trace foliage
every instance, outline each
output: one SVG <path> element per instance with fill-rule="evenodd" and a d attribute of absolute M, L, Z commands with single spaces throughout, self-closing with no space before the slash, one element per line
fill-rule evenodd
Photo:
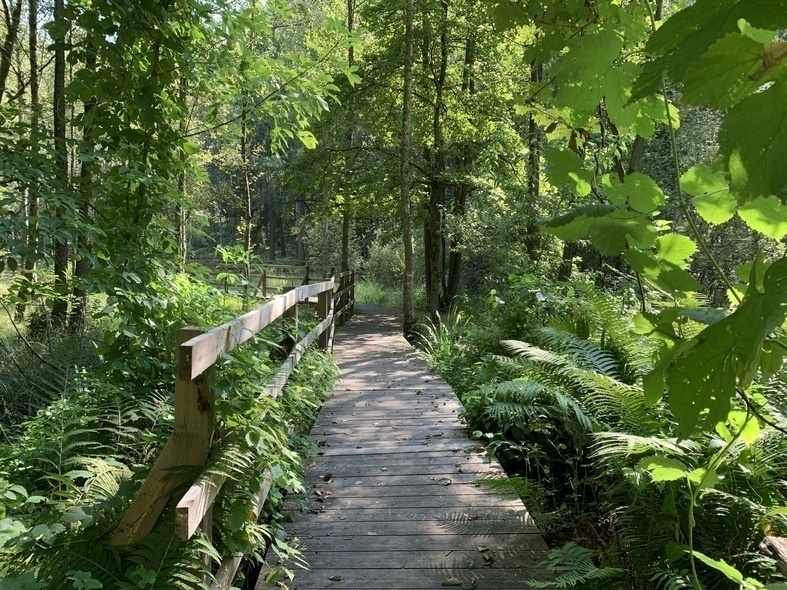
<path fill-rule="evenodd" d="M 258 394 L 270 377 L 281 338 L 294 327 L 272 329 L 224 359 L 215 376 L 217 420 L 221 437 L 208 469 L 229 476 L 215 511 L 216 533 L 212 543 L 198 535 L 184 544 L 173 539 L 174 512 L 169 509 L 151 534 L 128 549 L 111 546 L 107 538 L 123 514 L 157 452 L 168 438 L 173 419 L 171 391 L 174 362 L 172 355 L 153 357 L 143 341 L 125 335 L 128 350 L 145 352 L 104 365 L 101 371 L 79 372 L 66 378 L 62 388 L 1 448 L 0 568 L 5 578 L 25 588 L 44 587 L 147 588 L 200 586 L 204 575 L 211 576 L 202 559 L 203 551 L 216 560 L 230 552 L 260 548 L 250 556 L 259 560 L 273 535 L 271 525 L 250 518 L 253 509 L 259 511 L 254 492 L 262 486 L 264 472 L 269 469 L 274 479 L 273 499 L 300 487 L 296 472 L 303 445 L 297 438 L 308 426 L 337 374 L 328 356 L 311 352 L 304 359 L 282 395 L 277 400 Z M 173 329 L 166 322 L 188 309 L 190 317 L 219 323 L 235 310 L 221 308 L 222 299 L 210 294 L 208 285 L 180 277 L 166 283 L 174 290 L 149 309 L 160 313 L 146 318 L 157 322 L 161 331 Z M 128 380 L 123 375 L 147 374 L 147 379 Z M 299 330 L 307 330 L 311 323 L 303 323 Z"/>

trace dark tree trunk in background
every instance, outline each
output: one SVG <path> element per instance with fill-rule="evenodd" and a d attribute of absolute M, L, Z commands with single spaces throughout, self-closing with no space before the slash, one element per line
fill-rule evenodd
<path fill-rule="evenodd" d="M 578 250 L 578 246 L 576 242 L 566 242 L 564 245 L 562 255 L 562 260 L 559 268 L 557 280 L 559 282 L 567 282 L 570 280 L 573 268 L 573 260 L 576 255 Z"/>
<path fill-rule="evenodd" d="M 525 246 L 530 260 L 534 263 L 538 261 L 541 255 L 541 249 L 542 243 L 539 226 L 537 222 L 537 206 L 540 200 L 541 146 L 541 131 L 532 113 L 529 118 L 528 127 L 528 216 L 526 230 Z M 537 83 L 542 81 L 543 66 L 534 62 L 531 65 L 531 81 Z"/>
<path fill-rule="evenodd" d="M 270 261 L 275 262 L 276 260 L 276 216 L 275 209 L 272 202 L 268 205 L 268 248 Z"/>
<path fill-rule="evenodd" d="M 450 248 L 447 272 L 448 276 L 446 288 L 444 295 L 444 307 L 449 307 L 458 294 L 461 279 L 462 261 L 461 242 L 459 232 L 455 229 L 450 236 Z M 460 171 L 462 179 L 452 192 L 451 211 L 455 218 L 460 219 L 465 215 L 466 202 L 471 190 L 466 180 L 466 176 L 471 166 L 473 159 L 467 145 L 461 147 Z M 470 33 L 466 42 L 462 84 L 462 92 L 471 97 L 475 94 L 474 66 L 475 60 L 475 33 Z"/>
<path fill-rule="evenodd" d="M 2 100 L 6 85 L 12 62 L 14 51 L 18 38 L 23 2 L 23 0 L 19 0 L 9 8 L 5 1 L 3 2 L 4 22 L 6 35 L 0 48 L 0 103 Z"/>
<path fill-rule="evenodd" d="M 65 52 L 65 33 L 54 39 L 55 47 L 53 96 L 54 140 L 58 174 L 62 189 L 66 190 L 68 183 L 68 155 L 66 139 L 66 106 L 64 90 L 66 65 Z M 52 312 L 53 323 L 57 326 L 64 326 L 66 322 L 68 309 L 67 291 L 69 254 L 69 245 L 64 235 L 54 240 L 54 265 L 55 283 L 59 296 L 55 300 Z M 63 31 L 62 23 L 64 19 L 64 0 L 54 0 L 54 20 L 57 30 Z"/>
<path fill-rule="evenodd" d="M 411 135 L 412 71 L 413 59 L 413 36 L 414 0 L 406 0 L 405 9 L 405 35 L 404 52 L 402 129 L 400 151 L 400 182 L 401 196 L 400 207 L 404 253 L 403 294 L 403 333 L 407 336 L 411 335 L 414 329 L 415 323 L 413 296 L 414 268 L 413 240 L 410 195 L 410 179 L 409 162 Z"/>
<path fill-rule="evenodd" d="M 29 86 L 30 90 L 30 150 L 36 150 L 39 143 L 38 135 L 39 129 L 41 110 L 39 91 L 40 84 L 38 72 L 38 0 L 28 0 L 28 51 L 30 74 Z M 37 239 L 37 219 L 39 211 L 39 195 L 36 186 L 31 186 L 28 190 L 26 196 L 27 235 L 25 237 L 25 244 L 29 252 L 33 250 L 33 241 Z M 23 268 L 22 273 L 28 284 L 32 284 L 35 280 L 35 270 L 36 266 L 35 257 L 27 256 L 23 261 Z M 32 298 L 32 289 L 26 288 L 20 295 L 22 302 L 17 305 L 16 311 L 18 319 L 23 319 L 28 301 Z"/>
<path fill-rule="evenodd" d="M 91 159 L 84 159 L 81 164 L 79 183 L 79 192 L 81 201 L 80 213 L 86 222 L 89 218 L 91 205 L 90 200 L 92 193 L 93 165 Z M 73 300 L 69 326 L 72 331 L 77 332 L 86 324 L 87 292 L 77 285 L 73 290 Z M 89 244 L 87 236 L 80 235 L 78 239 L 77 256 L 74 272 L 74 276 L 78 280 L 86 276 L 90 266 L 88 256 Z M 84 106 L 83 133 L 83 150 L 92 151 L 94 147 L 93 142 L 93 131 L 90 119 L 91 113 L 97 104 L 95 98 L 91 98 Z M 91 71 L 96 69 L 96 56 L 95 49 L 92 43 L 88 43 L 85 64 L 86 70 Z"/>
<path fill-rule="evenodd" d="M 303 221 L 305 204 L 302 196 L 297 196 L 295 204 L 295 216 L 297 231 L 296 246 L 297 265 L 306 265 L 306 252 L 303 238 L 304 230 Z"/>
<path fill-rule="evenodd" d="M 345 194 L 345 199 L 343 204 L 342 227 L 341 271 L 343 272 L 349 269 L 349 236 L 350 232 L 352 188 L 348 179 L 348 189 Z M 348 127 L 345 133 L 345 139 L 346 153 L 350 155 L 354 140 L 354 111 L 351 97 L 348 106 Z M 354 27 L 355 7 L 355 0 L 347 0 L 347 27 L 349 32 L 352 33 Z M 348 64 L 350 67 L 354 65 L 354 48 L 351 44 L 348 48 Z"/>
<path fill-rule="evenodd" d="M 242 101 L 241 124 L 241 140 L 240 144 L 242 176 L 242 190 L 244 206 L 244 215 L 243 222 L 245 259 L 244 257 L 244 274 L 247 281 L 250 275 L 251 253 L 252 215 L 252 200 L 250 187 L 248 157 L 248 134 L 247 130 L 248 114 L 248 99 L 245 93 Z"/>

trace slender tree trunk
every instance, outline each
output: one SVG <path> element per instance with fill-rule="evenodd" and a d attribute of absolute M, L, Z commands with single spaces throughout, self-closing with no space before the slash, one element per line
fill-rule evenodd
<path fill-rule="evenodd" d="M 562 255 L 562 260 L 558 272 L 557 282 L 567 282 L 570 280 L 573 268 L 573 260 L 576 255 L 578 250 L 578 246 L 576 242 L 566 242 L 564 245 Z"/>
<path fill-rule="evenodd" d="M 178 248 L 178 255 L 180 270 L 184 271 L 188 256 L 187 227 L 187 210 L 184 203 L 186 188 L 186 165 L 187 155 L 183 149 L 180 150 L 181 169 L 178 175 L 178 184 L 179 202 L 177 206 Z M 184 75 L 180 76 L 178 93 L 181 104 L 185 105 L 187 92 L 188 78 Z M 187 117 L 184 115 L 181 119 L 179 125 L 179 132 L 184 136 L 188 125 Z"/>
<path fill-rule="evenodd" d="M 342 226 L 342 241 L 341 268 L 342 272 L 349 270 L 349 241 L 351 214 L 352 186 L 348 186 L 346 191 L 343 205 Z M 348 105 L 348 125 L 345 135 L 346 154 L 350 155 L 354 140 L 354 110 L 351 90 Z M 355 0 L 347 0 L 347 27 L 349 32 L 352 33 L 354 27 L 355 7 Z M 348 48 L 348 64 L 351 68 L 354 64 L 354 48 L 351 44 Z M 350 180 L 347 185 L 351 185 Z"/>
<path fill-rule="evenodd" d="M 297 265 L 306 265 L 306 252 L 303 238 L 304 230 L 303 220 L 305 204 L 302 196 L 299 195 L 296 199 L 295 206 L 295 212 L 297 232 L 296 243 L 296 247 Z"/>
<path fill-rule="evenodd" d="M 65 32 L 54 39 L 55 46 L 53 100 L 54 134 L 55 154 L 61 190 L 66 191 L 68 183 L 68 154 L 66 140 L 66 128 L 65 73 L 66 69 L 65 48 Z M 55 300 L 52 312 L 53 323 L 57 326 L 63 326 L 66 321 L 68 309 L 68 301 L 66 297 L 67 278 L 69 257 L 69 245 L 64 235 L 54 239 L 54 264 L 55 284 L 59 296 Z M 56 30 L 63 31 L 64 9 L 64 0 L 54 0 L 54 21 Z"/>
<path fill-rule="evenodd" d="M 34 161 L 39 142 L 38 134 L 41 109 L 39 94 L 38 55 L 38 0 L 28 0 L 28 47 L 30 74 L 30 139 L 31 161 Z M 27 190 L 26 216 L 27 214 L 25 244 L 29 253 L 35 249 L 33 243 L 37 238 L 37 224 L 39 196 L 37 188 L 34 184 Z M 33 296 L 32 290 L 29 286 L 35 281 L 36 256 L 28 255 L 23 262 L 23 274 L 27 285 L 20 294 L 22 302 L 18 304 L 16 312 L 19 319 L 24 317 L 27 303 Z"/>
<path fill-rule="evenodd" d="M 448 262 L 448 278 L 445 295 L 445 299 L 448 306 L 455 299 L 458 294 L 461 277 L 462 261 L 461 243 L 459 232 L 454 230 L 450 238 L 450 250 Z M 470 168 L 472 159 L 468 146 L 464 145 L 461 149 L 460 168 L 462 179 L 453 192 L 453 198 L 451 204 L 451 211 L 455 218 L 459 219 L 463 217 L 465 213 L 467 198 L 470 192 L 470 187 L 465 179 Z M 462 79 L 462 92 L 471 97 L 475 94 L 474 66 L 475 60 L 475 33 L 471 31 L 466 42 L 464 64 Z"/>
<path fill-rule="evenodd" d="M 414 304 L 413 300 L 414 264 L 413 241 L 410 194 L 410 169 L 409 162 L 411 135 L 412 70 L 413 62 L 413 38 L 414 0 L 406 0 L 405 7 L 405 27 L 403 91 L 402 130 L 400 150 L 400 176 L 401 198 L 400 205 L 404 254 L 403 295 L 403 331 L 406 337 L 412 334 L 415 324 Z"/>
<path fill-rule="evenodd" d="M 268 207 L 268 243 L 269 257 L 272 262 L 276 262 L 276 212 L 272 201 L 273 197 L 271 194 L 270 198 L 271 202 Z"/>
<path fill-rule="evenodd" d="M 17 42 L 21 19 L 23 0 L 17 0 L 17 2 L 10 7 L 3 1 L 4 23 L 6 31 L 6 35 L 0 48 L 0 102 L 2 101 L 14 53 L 14 48 Z"/>
<path fill-rule="evenodd" d="M 81 202 L 80 213 L 86 221 L 90 215 L 90 202 L 92 193 L 93 165 L 90 158 L 85 158 L 81 164 L 79 183 L 79 190 Z M 77 332 L 86 324 L 87 294 L 86 290 L 77 285 L 73 290 L 73 301 L 69 324 L 71 330 Z M 77 281 L 85 277 L 89 269 L 89 259 L 87 254 L 89 247 L 88 238 L 84 235 L 80 235 L 78 239 L 77 258 L 74 270 L 74 276 Z M 94 150 L 93 139 L 93 130 L 90 118 L 96 104 L 95 98 L 91 98 L 84 106 L 82 152 Z M 96 56 L 95 49 L 92 43 L 87 43 L 85 64 L 86 70 L 96 70 Z"/>
<path fill-rule="evenodd" d="M 425 229 L 425 256 L 428 261 L 426 265 L 427 275 L 427 308 L 432 317 L 436 318 L 441 306 L 440 292 L 444 282 L 441 269 L 443 238 L 443 209 L 445 202 L 445 159 L 442 122 L 445 107 L 443 96 L 447 71 L 448 55 L 447 26 L 448 0 L 441 0 L 440 29 L 440 59 L 433 80 L 435 91 L 435 98 L 432 115 L 433 149 L 432 165 L 430 172 L 428 212 Z M 425 59 L 424 68 L 429 69 L 429 64 Z"/>
<path fill-rule="evenodd" d="M 531 262 L 535 263 L 540 259 L 542 242 L 539 226 L 537 222 L 537 208 L 540 201 L 540 185 L 542 140 L 541 131 L 535 118 L 531 113 L 528 124 L 528 142 L 529 146 L 528 157 L 528 216 L 526 230 L 525 246 Z M 534 62 L 531 65 L 531 81 L 535 83 L 541 82 L 542 78 L 543 66 Z"/>
<path fill-rule="evenodd" d="M 247 281 L 250 275 L 251 253 L 252 213 L 252 201 L 250 187 L 248 159 L 248 137 L 247 130 L 248 108 L 248 99 L 245 92 L 242 101 L 241 124 L 241 143 L 242 189 L 244 203 L 245 207 L 244 214 L 244 275 Z"/>

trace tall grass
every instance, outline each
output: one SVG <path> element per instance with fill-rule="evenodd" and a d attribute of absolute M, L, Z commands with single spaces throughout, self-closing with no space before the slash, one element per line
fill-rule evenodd
<path fill-rule="evenodd" d="M 357 302 L 398 309 L 402 309 L 402 295 L 401 290 L 382 286 L 378 283 L 366 281 L 358 281 L 355 286 L 355 297 Z"/>

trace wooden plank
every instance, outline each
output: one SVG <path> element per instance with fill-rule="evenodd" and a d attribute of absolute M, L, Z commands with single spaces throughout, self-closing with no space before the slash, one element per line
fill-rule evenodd
<path fill-rule="evenodd" d="M 310 523 L 314 523 L 318 525 L 322 523 L 334 524 L 338 522 L 377 522 L 382 523 L 407 522 L 412 527 L 430 521 L 453 522 L 457 526 L 461 526 L 469 521 L 482 521 L 509 522 L 516 519 L 522 522 L 533 522 L 524 507 L 520 506 L 516 508 L 502 507 L 477 507 L 469 508 L 463 511 L 458 510 L 427 508 L 415 508 L 399 509 L 386 507 L 382 508 L 358 508 L 348 511 L 338 512 L 334 510 L 320 510 L 314 509 L 305 511 L 298 507 L 288 507 L 283 510 L 293 515 L 300 515 Z"/>
<path fill-rule="evenodd" d="M 505 495 L 477 483 L 478 478 L 503 475 L 499 465 L 482 456 L 483 448 L 468 438 L 469 430 L 458 416 L 462 406 L 445 383 L 433 375 L 398 332 L 398 326 L 386 318 L 369 317 L 363 325 L 364 307 L 360 307 L 362 328 L 355 319 L 341 335 L 337 347 L 343 379 L 325 405 L 311 433 L 318 446 L 318 456 L 307 462 L 309 489 L 301 497 L 286 502 L 282 510 L 298 516 L 297 522 L 287 525 L 287 534 L 299 540 L 301 553 L 312 569 L 307 573 L 298 572 L 288 587 L 298 590 L 332 588 L 439 588 L 448 577 L 456 577 L 478 588 L 522 588 L 529 577 L 544 577 L 546 573 L 540 565 L 549 551 L 518 496 Z M 271 556 L 266 568 L 276 567 L 276 558 Z M 294 504 L 305 500 L 306 510 Z"/>
<path fill-rule="evenodd" d="M 209 474 L 202 474 L 198 479 L 189 489 L 177 505 L 175 516 L 175 533 L 177 538 L 183 541 L 190 539 L 211 507 L 217 495 L 227 478 L 225 475 L 213 473 Z"/>
<path fill-rule="evenodd" d="M 472 569 L 465 568 L 460 569 L 414 568 L 399 569 L 357 570 L 322 568 L 296 572 L 296 584 L 290 588 L 356 589 L 361 588 L 371 590 L 391 589 L 402 590 L 432 590 L 444 588 L 441 584 L 450 578 L 457 578 L 464 588 L 472 588 L 494 590 L 507 590 L 511 589 L 526 590 L 533 587 L 525 583 L 530 579 L 540 580 L 544 577 L 541 572 L 529 570 L 512 570 L 494 571 L 480 566 Z M 279 588 L 277 581 L 287 582 L 286 577 L 280 577 L 269 585 L 264 583 L 264 574 L 255 589 L 262 590 L 266 588 Z M 263 571 L 266 575 L 270 571 L 268 567 Z"/>
<path fill-rule="evenodd" d="M 320 536 L 307 533 L 293 536 L 299 538 L 308 550 L 321 553 L 324 559 L 326 553 L 356 553 L 360 551 L 388 552 L 405 550 L 412 551 L 441 551 L 448 552 L 456 549 L 460 542 L 467 550 L 477 547 L 504 547 L 507 553 L 525 554 L 532 552 L 542 553 L 543 542 L 538 532 L 524 533 L 520 531 L 514 533 L 476 534 L 466 534 L 457 535 L 456 532 L 438 534 L 423 531 L 419 535 L 396 535 L 365 533 L 347 534 L 337 534 Z"/>
<path fill-rule="evenodd" d="M 232 350 L 264 328 L 298 302 L 333 289 L 333 280 L 309 285 L 301 286 L 279 296 L 264 305 L 187 342 L 180 346 L 180 366 L 181 376 L 186 379 L 194 379 L 214 363 L 222 354 Z"/>
<path fill-rule="evenodd" d="M 459 523 L 450 521 L 432 520 L 415 527 L 406 519 L 396 521 L 384 522 L 343 520 L 336 522 L 322 522 L 296 523 L 288 528 L 288 536 L 306 539 L 319 537 L 336 538 L 348 536 L 361 538 L 393 536 L 400 537 L 416 537 L 425 533 L 428 537 L 437 536 L 450 537 L 457 534 L 465 536 L 476 536 L 483 537 L 476 542 L 480 545 L 485 545 L 498 534 L 513 535 L 525 534 L 538 535 L 538 530 L 533 523 L 524 523 L 514 520 L 476 520 Z M 309 544 L 310 549 L 316 550 L 316 546 Z"/>
<path fill-rule="evenodd" d="M 243 554 L 236 553 L 223 560 L 215 576 L 216 580 L 210 585 L 211 590 L 228 590 L 232 587 L 232 583 L 243 558 Z"/>
<path fill-rule="evenodd" d="M 481 554 L 477 549 L 467 550 L 393 550 L 389 551 L 315 552 L 306 549 L 302 554 L 307 563 L 319 563 L 319 568 L 336 568 L 345 570 L 362 569 L 395 569 L 446 568 L 452 570 L 463 570 L 481 568 L 484 561 Z M 548 551 L 544 548 L 543 550 L 520 549 L 515 551 L 511 550 L 490 550 L 490 557 L 494 558 L 493 566 L 489 569 L 500 570 L 507 569 L 536 571 L 540 569 L 537 564 L 544 560 Z M 470 561 L 474 564 L 474 568 L 467 568 Z"/>

